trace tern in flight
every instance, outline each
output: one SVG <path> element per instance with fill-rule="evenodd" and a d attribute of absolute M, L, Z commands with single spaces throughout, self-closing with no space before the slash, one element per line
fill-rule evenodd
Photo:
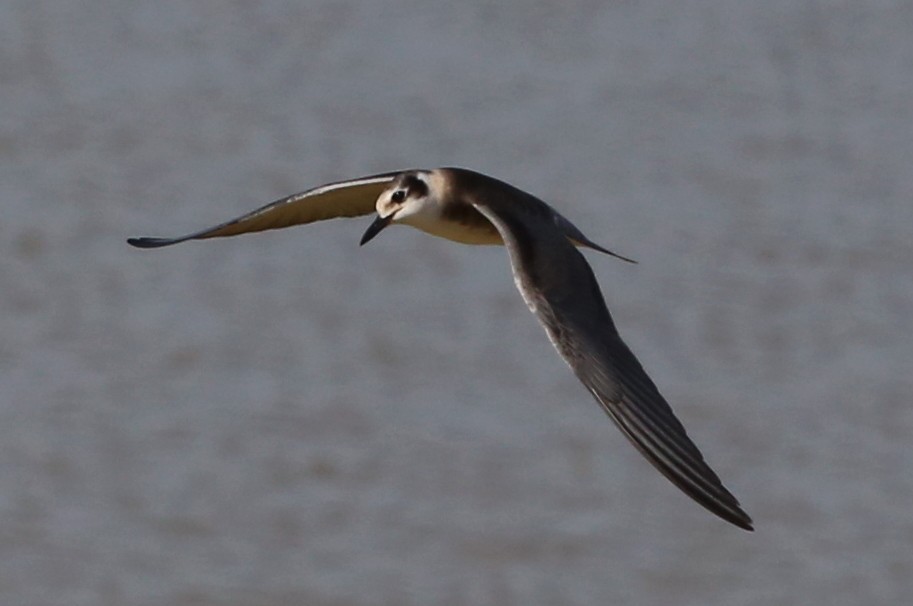
<path fill-rule="evenodd" d="M 719 517 L 743 529 L 753 530 L 752 520 L 712 470 L 642 366 L 618 334 L 592 270 L 576 247 L 585 247 L 623 259 L 629 260 L 594 243 L 567 219 L 537 197 L 497 179 L 465 169 L 443 168 L 392 172 L 329 184 L 286 197 L 228 222 L 177 238 L 134 237 L 127 241 L 138 248 L 157 248 L 190 240 L 222 237 L 299 225 L 332 218 L 362 216 L 376 211 L 376 217 L 361 238 L 362 246 L 389 225 L 402 223 L 439 237 L 467 244 L 503 244 L 507 247 L 515 283 L 531 311 L 538 317 L 555 348 L 616 425 L 656 469 L 694 500 Z"/>

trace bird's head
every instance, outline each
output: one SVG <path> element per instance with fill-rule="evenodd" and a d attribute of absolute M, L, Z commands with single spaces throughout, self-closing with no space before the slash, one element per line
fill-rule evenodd
<path fill-rule="evenodd" d="M 437 207 L 441 191 L 439 181 L 431 171 L 410 171 L 399 175 L 387 189 L 381 193 L 376 202 L 377 217 L 364 234 L 360 242 L 361 246 L 375 237 L 379 232 L 392 223 L 420 223 L 424 215 L 433 215 L 438 212 Z"/>

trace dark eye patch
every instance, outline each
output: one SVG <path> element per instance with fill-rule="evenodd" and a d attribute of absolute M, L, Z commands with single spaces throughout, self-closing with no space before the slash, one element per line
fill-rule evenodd
<path fill-rule="evenodd" d="M 398 189 L 392 194 L 391 199 L 393 202 L 400 203 L 404 201 L 406 197 L 406 191 L 402 189 Z"/>
<path fill-rule="evenodd" d="M 403 188 L 409 191 L 409 193 L 418 198 L 424 197 L 428 195 L 428 186 L 425 181 L 421 180 L 416 176 L 411 174 L 404 177 L 402 183 Z"/>

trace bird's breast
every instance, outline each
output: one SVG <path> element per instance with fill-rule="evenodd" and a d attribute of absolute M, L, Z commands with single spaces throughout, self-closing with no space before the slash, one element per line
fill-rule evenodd
<path fill-rule="evenodd" d="M 405 223 L 432 235 L 465 244 L 484 245 L 497 245 L 503 242 L 496 228 L 480 213 L 473 206 L 461 204 L 446 205 L 437 213 L 420 214 L 409 218 Z"/>

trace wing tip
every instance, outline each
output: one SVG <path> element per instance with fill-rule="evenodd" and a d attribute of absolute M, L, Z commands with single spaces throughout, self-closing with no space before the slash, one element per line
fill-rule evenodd
<path fill-rule="evenodd" d="M 741 529 L 750 532 L 755 532 L 754 523 L 751 517 L 743 510 L 739 507 L 734 512 L 730 512 L 731 515 L 725 516 L 720 516 Z"/>
<path fill-rule="evenodd" d="M 177 242 L 177 240 L 167 238 L 147 237 L 136 237 L 134 238 L 129 238 L 126 240 L 128 244 L 136 248 L 147 249 L 163 247 Z"/>
<path fill-rule="evenodd" d="M 755 530 L 753 520 L 743 508 L 735 496 L 720 483 L 718 483 L 716 494 L 703 496 L 680 487 L 683 491 L 708 510 L 724 520 L 744 530 L 751 532 Z"/>

